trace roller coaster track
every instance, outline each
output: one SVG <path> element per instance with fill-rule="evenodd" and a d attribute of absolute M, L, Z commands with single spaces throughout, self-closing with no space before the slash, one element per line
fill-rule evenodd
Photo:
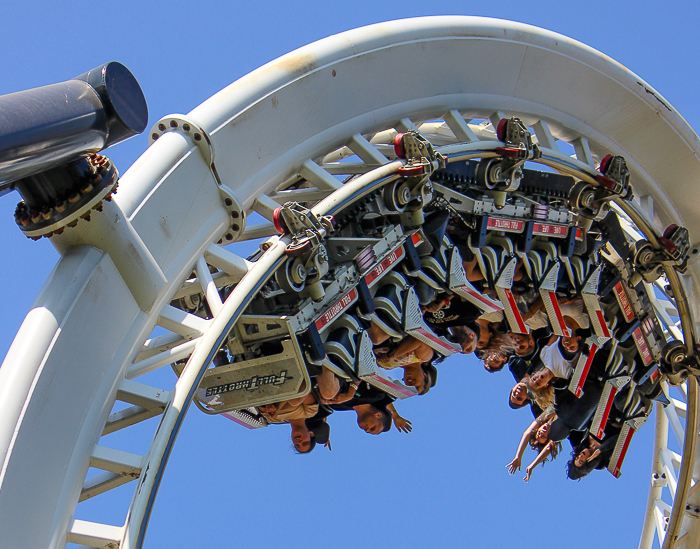
<path fill-rule="evenodd" d="M 92 222 L 51 238 L 62 256 L 18 334 L 0 370 L 0 457 L 0 531 L 7 547 L 63 547 L 68 543 L 123 549 L 141 548 L 162 475 L 188 408 L 205 371 L 240 314 L 281 262 L 289 236 L 276 236 L 272 212 L 287 200 L 315 203 L 314 212 L 322 216 L 390 181 L 405 162 L 392 154 L 395 133 L 416 129 L 450 160 L 488 157 L 499 143 L 492 128 L 504 117 L 518 116 L 533 130 L 542 153 L 541 164 L 585 180 L 592 178 L 599 160 L 608 152 L 626 157 L 636 198 L 616 204 L 627 230 L 651 240 L 672 222 L 687 227 L 694 245 L 700 234 L 700 218 L 685 195 L 696 186 L 700 169 L 698 137 L 680 115 L 647 83 L 608 57 L 571 39 L 538 28 L 505 21 L 463 17 L 436 17 L 398 21 L 354 30 L 313 43 L 264 66 L 221 91 L 188 114 L 165 117 L 151 131 L 152 145 L 121 179 L 118 194 Z M 656 408 L 656 433 L 648 502 L 639 547 L 650 548 L 656 537 L 663 548 L 697 547 L 700 542 L 700 495 L 697 488 L 698 387 L 694 376 L 680 387 L 664 386 L 672 404 Z M 685 276 L 669 271 L 659 291 L 649 293 L 667 337 L 683 338 L 690 350 L 697 334 L 699 269 L 695 247 Z M 133 481 L 134 495 L 128 513 L 113 526 L 74 519 L 77 504 Z M 161 419 L 145 456 L 110 448 L 103 437 L 158 415 Z M 135 381 L 138 377 L 183 359 L 188 361 L 174 388 L 164 390 Z M 213 316 L 209 321 L 170 306 L 171 301 L 203 291 Z M 252 262 L 221 245 L 268 238 L 260 258 Z M 120 242 L 134 251 L 116 258 L 104 251 L 106 239 L 121 222 Z M 215 288 L 234 284 L 235 290 L 223 301 Z M 668 449 L 674 436 L 683 453 Z M 86 479 L 89 467 L 104 471 Z"/>

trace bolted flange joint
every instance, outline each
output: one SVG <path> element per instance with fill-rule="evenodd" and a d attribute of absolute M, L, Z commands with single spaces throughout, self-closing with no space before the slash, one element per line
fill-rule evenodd
<path fill-rule="evenodd" d="M 109 159 L 99 154 L 93 154 L 71 163 L 36 174 L 17 181 L 15 187 L 24 199 L 18 203 L 15 212 L 15 221 L 26 236 L 35 240 L 61 233 L 68 227 L 75 227 L 81 218 L 89 222 L 92 209 L 102 211 L 102 200 L 110 200 L 118 185 L 118 172 Z"/>

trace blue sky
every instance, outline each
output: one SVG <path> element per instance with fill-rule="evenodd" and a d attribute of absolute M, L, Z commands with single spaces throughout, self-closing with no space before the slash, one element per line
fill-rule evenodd
<path fill-rule="evenodd" d="M 513 380 L 507 372 L 491 376 L 469 359 L 457 358 L 440 367 L 440 382 L 429 396 L 399 403 L 400 412 L 413 422 L 413 434 L 395 432 L 372 438 L 358 429 L 351 414 L 336 414 L 331 418 L 333 452 L 318 447 L 310 456 L 297 456 L 291 451 L 288 426 L 249 432 L 223 419 L 190 410 L 165 474 L 147 536 L 146 547 L 364 547 L 539 547 L 636 546 L 641 527 L 651 466 L 653 419 L 636 435 L 619 481 L 601 471 L 576 484 L 564 476 L 565 455 L 535 472 L 528 485 L 504 470 L 531 418 L 526 411 L 511 411 L 505 399 Z M 0 95 L 64 80 L 112 59 L 124 63 L 140 81 L 150 107 L 149 127 L 169 113 L 186 113 L 225 86 L 264 63 L 312 41 L 359 26 L 398 18 L 429 15 L 481 15 L 526 22 L 573 37 L 613 57 L 653 85 L 697 130 L 700 126 L 697 22 L 700 10 L 690 3 L 614 2 L 566 2 L 448 1 L 433 3 L 411 1 L 335 2 L 179 2 L 46 3 L 31 1 L 4 5 L 0 63 Z M 0 251 L 4 267 L 0 272 L 4 292 L 0 312 L 0 356 L 4 356 L 24 316 L 58 257 L 49 242 L 29 242 L 14 225 L 12 215 L 18 194 L 0 198 Z M 111 494 L 81 511 L 81 518 L 122 523 L 132 487 Z M 122 174 L 147 146 L 146 133 L 107 152 Z M 154 427 L 150 424 L 141 437 L 114 439 L 115 448 L 144 452 Z M 535 457 L 529 449 L 524 460 Z"/>

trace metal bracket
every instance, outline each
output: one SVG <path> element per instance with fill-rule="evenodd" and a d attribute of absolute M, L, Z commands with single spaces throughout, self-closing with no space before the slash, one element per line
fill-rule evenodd
<path fill-rule="evenodd" d="M 273 220 L 276 227 L 280 232 L 292 235 L 292 241 L 286 246 L 285 253 L 288 257 L 287 266 L 282 273 L 277 272 L 277 280 L 283 288 L 299 292 L 305 290 L 315 302 L 323 299 L 325 292 L 321 280 L 329 271 L 328 253 L 323 243 L 325 236 L 333 230 L 333 216 L 318 217 L 309 209 L 295 202 L 287 202 L 281 207 L 274 209 Z"/>
<path fill-rule="evenodd" d="M 630 173 L 625 160 L 623 156 L 615 156 L 608 154 L 601 161 L 599 169 L 600 173 L 595 177 L 596 181 L 604 187 L 610 194 L 619 196 L 623 198 L 631 198 L 632 193 L 632 189 L 629 183 Z"/>
<path fill-rule="evenodd" d="M 407 159 L 407 163 L 398 170 L 400 174 L 406 177 L 421 176 L 421 180 L 427 178 L 434 170 L 445 168 L 447 161 L 443 155 L 435 152 L 431 143 L 418 132 L 413 129 L 405 133 L 400 133 L 396 135 L 394 142 L 395 151 L 398 157 Z"/>
<path fill-rule="evenodd" d="M 241 205 L 233 192 L 227 185 L 219 184 L 219 192 L 224 206 L 229 213 L 230 219 L 230 223 L 229 228 L 224 235 L 218 242 L 218 244 L 228 244 L 237 240 L 245 229 L 247 218 L 245 210 Z"/>
<path fill-rule="evenodd" d="M 495 191 L 494 200 L 498 207 L 502 207 L 505 203 L 505 196 L 500 194 L 517 190 L 524 175 L 521 167 L 526 161 L 539 158 L 541 154 L 539 147 L 533 143 L 531 132 L 519 118 L 513 117 L 509 119 L 504 118 L 500 120 L 497 130 L 498 139 L 504 142 L 505 147 L 498 147 L 494 150 L 500 157 L 493 159 L 486 159 L 479 162 L 476 172 L 477 181 L 489 190 Z"/>
<path fill-rule="evenodd" d="M 246 221 L 246 214 L 232 190 L 222 182 L 216 169 L 215 160 L 215 150 L 209 134 L 195 121 L 185 115 L 172 114 L 163 118 L 153 126 L 149 135 L 149 146 L 164 134 L 170 132 L 175 132 L 185 136 L 192 141 L 199 149 L 205 161 L 209 167 L 218 186 L 223 205 L 230 215 L 229 228 L 218 242 L 219 245 L 228 244 L 237 240 L 245 229 Z"/>
<path fill-rule="evenodd" d="M 433 187 L 430 177 L 434 171 L 445 168 L 447 161 L 442 154 L 435 152 L 431 143 L 417 131 L 411 130 L 405 133 L 397 134 L 394 141 L 394 148 L 397 156 L 406 159 L 407 163 L 398 169 L 398 174 L 404 177 L 405 181 L 401 183 L 394 193 L 400 206 L 406 205 L 408 211 L 419 210 L 431 201 L 433 196 Z M 415 203 L 415 207 L 408 206 Z M 422 222 L 422 218 L 417 221 Z"/>
<path fill-rule="evenodd" d="M 184 115 L 172 114 L 163 118 L 153 126 L 149 135 L 149 147 L 165 133 L 174 132 L 181 134 L 191 139 L 200 150 L 205 160 L 210 167 L 214 164 L 215 155 L 213 145 L 209 135 L 200 125 Z"/>

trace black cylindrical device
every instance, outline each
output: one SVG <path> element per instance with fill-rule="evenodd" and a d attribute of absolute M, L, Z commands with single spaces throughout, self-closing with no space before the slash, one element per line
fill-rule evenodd
<path fill-rule="evenodd" d="M 28 177 L 77 160 L 91 153 L 97 152 L 142 132 L 147 125 L 148 113 L 145 97 L 138 83 L 129 70 L 120 63 L 109 62 L 69 81 L 0 96 L 0 182 L 5 183 Z"/>

